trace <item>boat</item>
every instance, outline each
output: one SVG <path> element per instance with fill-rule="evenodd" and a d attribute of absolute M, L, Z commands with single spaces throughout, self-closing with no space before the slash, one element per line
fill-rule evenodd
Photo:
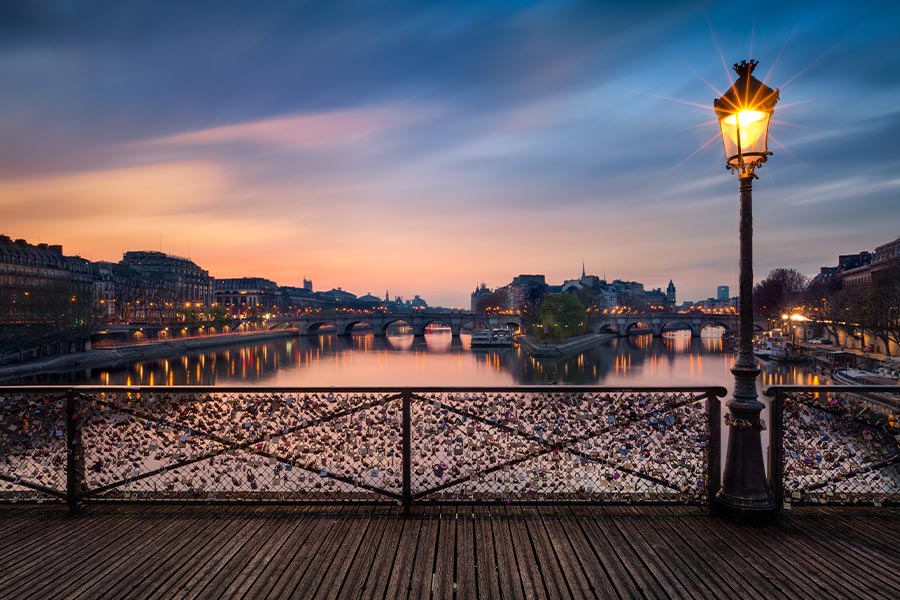
<path fill-rule="evenodd" d="M 887 377 L 881 374 L 854 368 L 837 368 L 832 371 L 831 376 L 835 383 L 847 385 L 866 386 L 898 386 L 898 379 L 891 377 Z M 886 416 L 891 416 L 900 411 L 900 396 L 889 392 L 881 393 L 861 390 L 859 394 L 855 393 L 851 395 L 862 401 L 863 405 L 868 409 Z"/>
<path fill-rule="evenodd" d="M 776 358 L 780 358 L 786 356 L 788 348 L 786 341 L 782 338 L 779 330 L 774 330 L 770 332 L 767 332 L 763 338 L 757 342 L 753 351 L 756 356 L 764 360 L 772 360 Z"/>
<path fill-rule="evenodd" d="M 794 348 L 782 337 L 780 330 L 776 329 L 766 334 L 757 344 L 754 349 L 754 354 L 761 359 L 774 362 L 787 363 L 793 363 L 804 362 L 810 358 L 806 355 L 799 352 Z"/>
<path fill-rule="evenodd" d="M 894 386 L 899 384 L 897 378 L 887 377 L 878 373 L 851 368 L 837 368 L 832 372 L 832 376 L 835 381 L 847 385 L 869 385 Z"/>
<path fill-rule="evenodd" d="M 471 339 L 471 348 L 477 348 L 500 347 L 512 347 L 514 340 L 512 332 L 507 329 L 499 328 L 489 330 L 485 329 L 473 333 Z"/>

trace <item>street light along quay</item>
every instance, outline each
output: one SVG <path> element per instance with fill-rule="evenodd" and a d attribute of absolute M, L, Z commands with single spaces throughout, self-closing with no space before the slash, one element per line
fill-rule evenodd
<path fill-rule="evenodd" d="M 717 514 L 744 521 L 768 523 L 778 515 L 774 499 L 766 478 L 761 443 L 761 432 L 764 427 L 760 414 L 764 406 L 757 398 L 756 379 L 760 372 L 752 351 L 753 319 L 752 289 L 753 285 L 752 254 L 752 180 L 757 177 L 755 172 L 772 153 L 767 148 L 768 127 L 780 94 L 751 75 L 759 61 L 751 59 L 733 65 L 739 77 L 723 96 L 714 100 L 714 107 L 721 129 L 728 169 L 737 173 L 740 181 L 739 354 L 732 371 L 735 378 L 734 396 L 727 404 L 729 412 L 725 420 L 730 429 L 722 487 L 715 498 L 714 507 Z"/>

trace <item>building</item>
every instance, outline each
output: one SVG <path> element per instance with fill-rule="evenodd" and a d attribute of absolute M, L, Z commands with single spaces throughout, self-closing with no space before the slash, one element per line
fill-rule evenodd
<path fill-rule="evenodd" d="M 853 266 L 858 263 L 849 259 L 855 255 L 840 258 L 847 258 L 846 264 L 848 268 L 839 268 L 833 276 L 838 277 L 842 285 L 851 287 L 858 286 L 866 286 L 883 271 L 889 267 L 895 260 L 900 259 L 900 237 L 892 241 L 877 247 L 872 254 L 866 252 L 860 253 L 858 262 L 859 266 Z"/>
<path fill-rule="evenodd" d="M 151 321 L 163 321 L 175 319 L 182 308 L 198 309 L 212 306 L 214 299 L 214 285 L 212 277 L 192 261 L 188 259 L 155 251 L 127 251 L 120 264 L 130 268 L 140 274 L 142 285 L 141 298 L 137 300 L 143 308 L 137 314 Z"/>
<path fill-rule="evenodd" d="M 43 244 L 33 245 L 22 239 L 13 240 L 7 236 L 0 234 L 0 323 L 41 320 L 52 310 L 50 306 L 37 306 L 60 299 L 68 303 L 93 298 L 93 280 L 90 261 L 80 257 L 63 255 L 62 246 Z"/>
<path fill-rule="evenodd" d="M 730 291 L 729 286 L 725 285 L 721 285 L 717 287 L 716 300 L 719 301 L 725 301 L 729 300 L 730 296 Z"/>
<path fill-rule="evenodd" d="M 216 279 L 214 285 L 214 300 L 217 305 L 226 308 L 235 316 L 242 316 L 254 311 L 271 312 L 277 310 L 280 306 L 282 295 L 277 284 L 273 281 L 259 277 L 243 277 L 239 278 Z"/>
<path fill-rule="evenodd" d="M 489 289 L 483 281 L 470 295 L 470 311 L 477 312 L 481 311 L 484 303 L 494 293 L 493 290 Z"/>
<path fill-rule="evenodd" d="M 854 285 L 857 281 L 865 281 L 866 273 L 866 269 L 872 262 L 874 255 L 868 251 L 863 251 L 856 254 L 843 255 L 839 255 L 837 266 L 820 267 L 820 273 L 815 276 L 810 283 L 811 286 L 824 286 L 828 287 L 842 282 L 845 274 L 850 273 L 848 281 L 850 285 Z"/>

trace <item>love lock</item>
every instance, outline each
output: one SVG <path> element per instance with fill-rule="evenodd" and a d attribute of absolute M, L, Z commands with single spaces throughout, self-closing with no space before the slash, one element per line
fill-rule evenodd
<path fill-rule="evenodd" d="M 433 472 L 435 476 L 439 478 L 442 477 L 446 469 L 446 466 L 442 463 L 440 464 L 435 464 L 433 468 Z"/>

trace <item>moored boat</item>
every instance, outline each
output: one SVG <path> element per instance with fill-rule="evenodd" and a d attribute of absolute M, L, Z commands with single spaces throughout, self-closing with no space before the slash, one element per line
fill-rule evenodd
<path fill-rule="evenodd" d="M 471 348 L 477 348 L 500 347 L 512 347 L 514 339 L 512 332 L 507 329 L 497 328 L 499 329 L 481 330 L 473 333 L 471 339 Z"/>

